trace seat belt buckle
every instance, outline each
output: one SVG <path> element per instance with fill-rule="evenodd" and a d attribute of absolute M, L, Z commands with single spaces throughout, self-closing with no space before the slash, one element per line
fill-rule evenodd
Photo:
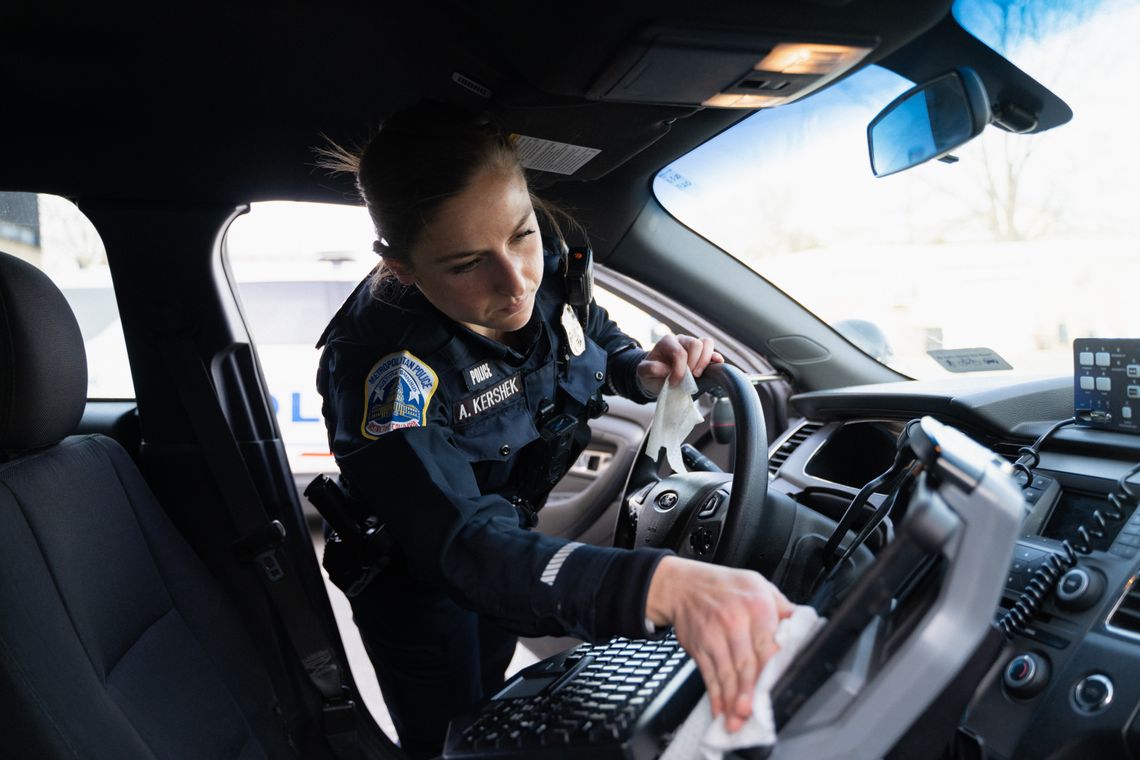
<path fill-rule="evenodd" d="M 284 578 L 285 572 L 277 556 L 277 550 L 282 544 L 286 534 L 283 524 L 276 519 L 234 542 L 233 548 L 239 557 L 251 559 L 264 575 L 269 582 L 276 582 Z"/>
<path fill-rule="evenodd" d="M 325 735 L 347 734 L 356 730 L 355 701 L 346 696 L 337 698 L 325 700 L 322 706 L 322 725 Z"/>

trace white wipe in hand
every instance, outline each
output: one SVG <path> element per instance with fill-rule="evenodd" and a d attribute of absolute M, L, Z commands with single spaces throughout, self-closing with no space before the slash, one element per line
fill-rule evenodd
<path fill-rule="evenodd" d="M 704 419 L 692 397 L 697 390 L 697 384 L 687 366 L 682 381 L 674 387 L 666 380 L 657 398 L 655 415 L 647 442 L 647 453 L 657 462 L 660 450 L 665 447 L 667 460 L 674 472 L 681 473 L 687 472 L 683 460 L 680 447 L 689 433 L 695 425 Z"/>
<path fill-rule="evenodd" d="M 801 605 L 796 607 L 792 615 L 779 623 L 774 637 L 780 648 L 767 662 L 758 680 L 753 698 L 753 712 L 742 728 L 732 734 L 726 730 L 723 713 L 714 721 L 711 716 L 711 705 L 706 694 L 677 731 L 661 760 L 718 760 L 729 750 L 771 745 L 777 740 L 770 694 L 771 690 L 788 665 L 803 646 L 825 622 L 811 606 Z"/>

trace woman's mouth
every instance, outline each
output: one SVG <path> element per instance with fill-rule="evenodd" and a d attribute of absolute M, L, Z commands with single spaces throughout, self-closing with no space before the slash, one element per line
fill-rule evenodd
<path fill-rule="evenodd" d="M 522 311 L 528 302 L 528 299 L 524 298 L 514 302 L 501 309 L 499 311 L 507 316 L 512 316 Z"/>

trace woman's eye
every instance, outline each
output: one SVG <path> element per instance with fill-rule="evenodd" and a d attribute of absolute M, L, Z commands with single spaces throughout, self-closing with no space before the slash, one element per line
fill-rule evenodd
<path fill-rule="evenodd" d="M 473 259 L 452 268 L 452 273 L 459 274 L 471 271 L 479 265 L 481 259 Z"/>
<path fill-rule="evenodd" d="M 527 229 L 518 233 L 515 237 L 516 242 L 521 240 L 537 232 L 533 229 Z"/>

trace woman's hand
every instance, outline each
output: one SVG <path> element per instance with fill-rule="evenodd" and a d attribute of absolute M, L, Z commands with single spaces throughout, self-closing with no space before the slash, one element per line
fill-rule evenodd
<path fill-rule="evenodd" d="M 696 338 L 685 335 L 667 335 L 659 340 L 637 367 L 637 376 L 643 388 L 653 394 L 659 393 L 667 376 L 674 387 L 681 381 L 686 366 L 690 369 L 694 377 L 699 377 L 709 363 L 720 363 L 724 361 L 723 356 L 714 350 L 714 341 L 710 338 Z"/>
<path fill-rule="evenodd" d="M 725 713 L 725 728 L 731 733 L 741 728 L 752 711 L 752 700 L 756 683 L 765 663 L 777 649 L 774 637 L 778 621 L 793 614 L 793 606 L 776 587 L 757 572 L 723 567 L 668 555 L 659 563 L 651 581 L 646 606 L 646 616 L 657 626 L 673 625 L 680 643 L 697 663 L 710 698 L 713 717 Z"/>

